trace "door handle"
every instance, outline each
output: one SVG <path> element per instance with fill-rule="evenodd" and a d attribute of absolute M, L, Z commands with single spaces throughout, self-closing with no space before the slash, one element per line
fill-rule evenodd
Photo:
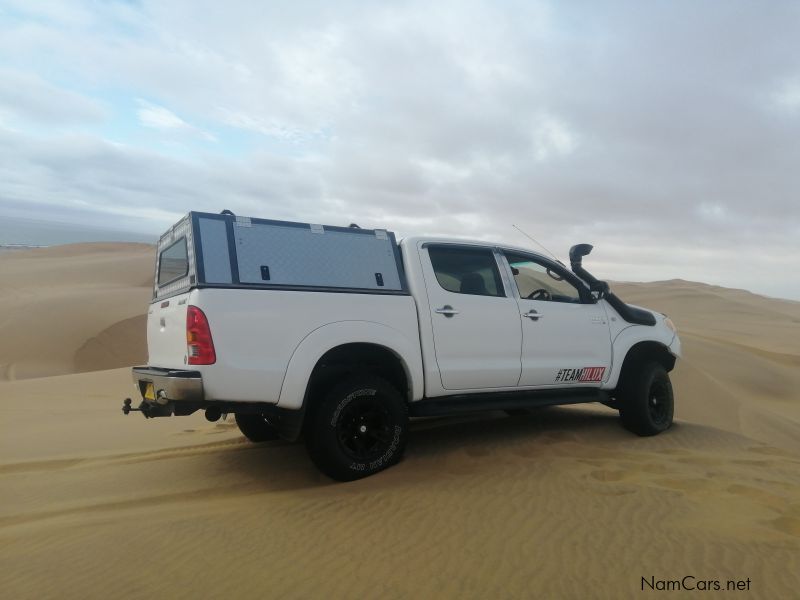
<path fill-rule="evenodd" d="M 545 316 L 534 309 L 531 309 L 529 312 L 525 313 L 521 313 L 523 317 L 526 317 L 532 320 L 537 321 Z"/>
<path fill-rule="evenodd" d="M 440 308 L 437 308 L 433 311 L 439 314 L 443 314 L 448 318 L 460 313 L 458 310 L 453 309 L 453 307 L 449 305 L 446 305 Z"/>

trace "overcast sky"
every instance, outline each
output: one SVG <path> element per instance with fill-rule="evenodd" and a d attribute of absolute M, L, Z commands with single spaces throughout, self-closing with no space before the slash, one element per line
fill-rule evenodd
<path fill-rule="evenodd" d="M 0 0 L 0 216 L 45 219 L 156 234 L 190 210 L 219 211 L 269 218 L 390 228 L 402 234 L 442 233 L 529 244 L 511 225 L 517 224 L 563 258 L 572 243 L 590 242 L 596 250 L 586 263 L 600 276 L 620 280 L 692 279 L 800 300 L 800 2 L 327 2 L 177 1 L 107 2 Z"/>

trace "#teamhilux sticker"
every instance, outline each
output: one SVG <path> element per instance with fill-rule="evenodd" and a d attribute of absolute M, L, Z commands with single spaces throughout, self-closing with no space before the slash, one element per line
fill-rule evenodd
<path fill-rule="evenodd" d="M 585 367 L 583 368 L 565 368 L 559 370 L 554 381 L 557 382 L 577 382 L 581 383 L 588 382 L 601 382 L 606 367 Z"/>

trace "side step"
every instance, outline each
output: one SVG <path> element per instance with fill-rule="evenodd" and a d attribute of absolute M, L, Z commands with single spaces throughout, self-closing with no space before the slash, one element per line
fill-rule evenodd
<path fill-rule="evenodd" d="M 409 404 L 409 416 L 422 417 L 492 411 L 543 407 L 544 406 L 575 404 L 595 402 L 608 402 L 610 398 L 607 391 L 596 389 L 551 389 L 547 390 L 521 391 L 456 395 L 423 400 Z"/>

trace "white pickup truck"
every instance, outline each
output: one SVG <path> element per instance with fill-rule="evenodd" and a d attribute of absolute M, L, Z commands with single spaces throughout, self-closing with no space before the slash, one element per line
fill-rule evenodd
<path fill-rule="evenodd" d="M 190 213 L 160 237 L 153 299 L 147 315 L 148 365 L 133 368 L 133 378 L 142 402 L 135 409 L 127 398 L 122 411 L 139 410 L 147 417 L 188 415 L 202 409 L 211 422 L 232 413 L 243 434 L 252 441 L 303 438 L 312 460 L 322 472 L 339 481 L 367 476 L 399 461 L 406 443 L 409 418 L 491 410 L 517 411 L 546 405 L 600 402 L 620 411 L 622 424 L 637 435 L 655 435 L 671 426 L 674 398 L 669 377 L 681 349 L 674 324 L 664 315 L 625 304 L 583 268 L 580 260 L 593 249 L 585 243 L 570 249 L 571 271 L 558 261 L 528 249 L 480 241 L 411 236 L 398 243 L 392 232 L 238 217 L 227 211 L 220 214 Z"/>

